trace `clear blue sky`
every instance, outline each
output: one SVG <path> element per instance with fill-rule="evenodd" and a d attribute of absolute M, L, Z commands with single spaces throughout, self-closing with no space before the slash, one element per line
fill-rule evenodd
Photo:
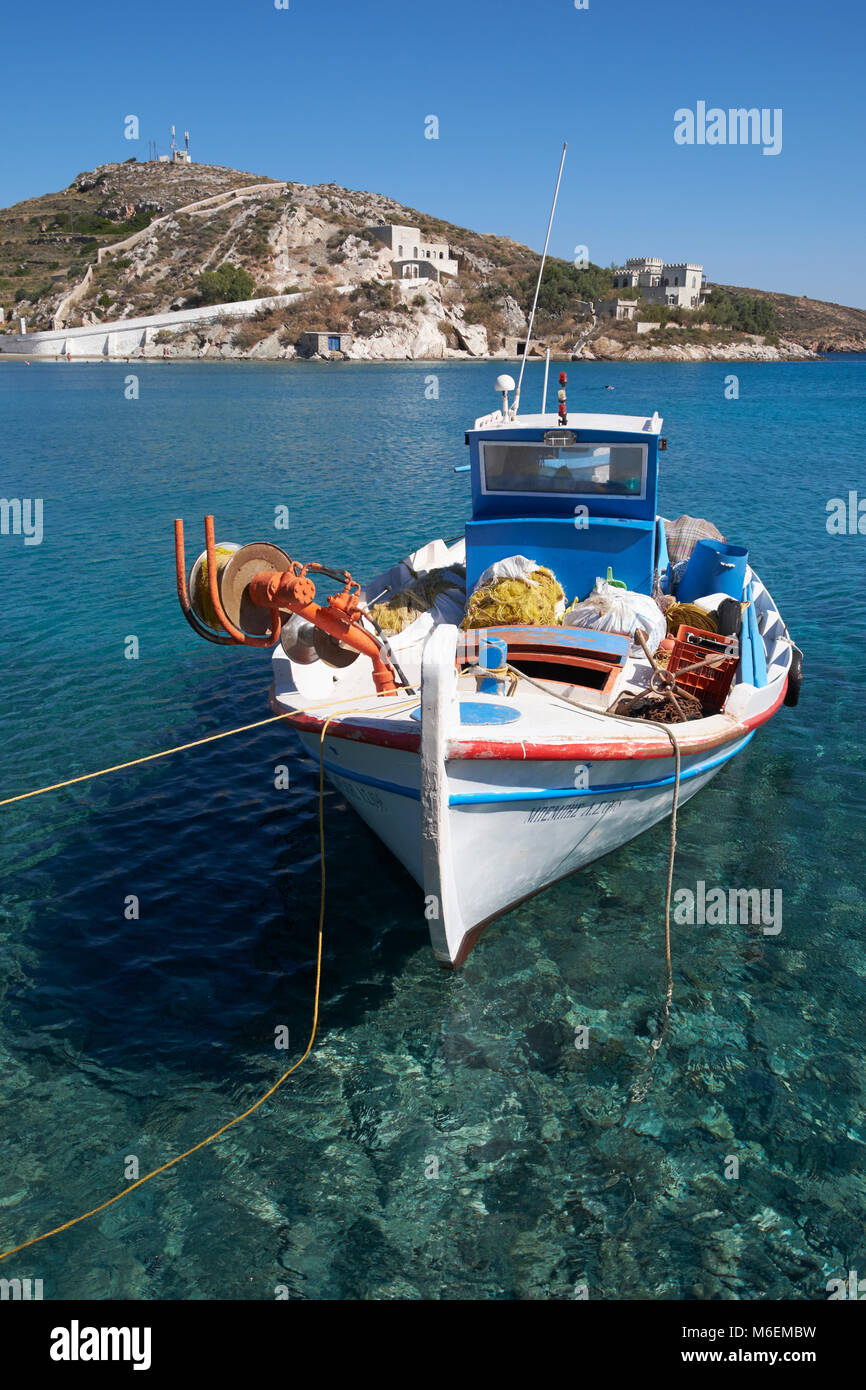
<path fill-rule="evenodd" d="M 4 204 L 66 186 L 78 171 L 146 151 L 151 137 L 166 151 L 170 124 L 190 128 L 193 159 L 283 178 L 374 190 L 462 225 L 508 235 L 541 249 L 561 142 L 568 139 L 569 153 L 552 250 L 570 259 L 579 243 L 602 265 L 636 254 L 701 261 L 712 279 L 866 306 L 863 75 L 866 28 L 862 0 L 726 0 L 591 0 L 585 11 L 566 0 L 293 0 L 281 11 L 269 0 L 150 0 L 140 5 L 44 0 L 6 8 L 3 92 L 7 118 L 0 200 Z M 775 157 L 754 146 L 681 146 L 674 143 L 674 111 L 701 102 L 720 107 L 783 108 L 783 146 Z M 123 119 L 133 113 L 141 119 L 140 143 L 123 140 Z M 439 119 L 439 140 L 423 138 L 428 114 Z"/>

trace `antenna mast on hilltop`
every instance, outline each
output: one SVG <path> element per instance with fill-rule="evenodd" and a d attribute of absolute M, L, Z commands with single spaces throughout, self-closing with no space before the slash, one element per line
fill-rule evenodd
<path fill-rule="evenodd" d="M 517 385 L 510 414 L 512 419 L 517 416 L 519 406 L 521 387 L 529 349 L 536 310 L 545 264 L 567 149 L 567 142 L 563 143 L 562 153 L 547 230 L 535 293 L 531 311 Z"/>

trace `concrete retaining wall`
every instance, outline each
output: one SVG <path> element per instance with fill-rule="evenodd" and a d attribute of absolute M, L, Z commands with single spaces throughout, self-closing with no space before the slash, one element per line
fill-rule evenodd
<path fill-rule="evenodd" d="M 303 298 L 302 294 L 274 296 L 230 303 L 199 307 L 131 319 L 110 320 L 83 327 L 22 334 L 0 334 L 0 353 L 24 355 L 28 357 L 121 358 L 137 355 L 152 346 L 159 331 L 179 332 L 197 324 L 214 322 L 225 317 L 248 318 L 264 308 L 280 307 Z"/>

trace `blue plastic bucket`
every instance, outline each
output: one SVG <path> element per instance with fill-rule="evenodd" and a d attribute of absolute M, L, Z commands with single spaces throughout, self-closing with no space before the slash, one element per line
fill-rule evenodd
<path fill-rule="evenodd" d="M 479 654 L 478 663 L 480 667 L 492 671 L 501 670 L 504 677 L 508 653 L 507 642 L 502 639 L 483 637 L 479 643 Z M 504 691 L 504 681 L 488 677 L 479 681 L 478 688 L 479 692 L 499 694 Z"/>
<path fill-rule="evenodd" d="M 723 593 L 738 600 L 742 599 L 749 553 L 745 547 L 710 538 L 705 538 L 697 541 L 677 590 L 677 599 L 681 602 L 692 602 L 705 595 Z"/>

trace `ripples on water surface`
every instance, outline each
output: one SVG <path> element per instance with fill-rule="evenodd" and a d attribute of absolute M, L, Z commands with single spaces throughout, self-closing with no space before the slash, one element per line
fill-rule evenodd
<path fill-rule="evenodd" d="M 334 791 L 326 797 L 329 886 L 321 1038 L 311 1060 L 255 1118 L 100 1216 L 9 1262 L 3 1274 L 43 1278 L 46 1298 L 272 1298 L 279 1284 L 297 1298 L 567 1298 L 585 1281 L 593 1298 L 823 1298 L 826 1281 L 866 1260 L 863 1018 L 866 1014 L 863 537 L 828 537 L 825 501 L 863 484 L 864 359 L 781 366 L 571 364 L 571 408 L 663 413 L 670 447 L 663 459 L 662 510 L 707 515 L 732 539 L 745 540 L 806 655 L 807 681 L 799 708 L 784 711 L 682 814 L 676 883 L 782 888 L 785 924 L 775 939 L 747 926 L 677 929 L 675 1018 L 644 1103 L 628 1106 L 663 994 L 661 917 L 668 828 L 664 825 L 494 923 L 461 972 L 442 972 L 428 946 L 419 890 Z M 272 539 L 275 505 L 291 507 L 290 553 L 371 574 L 433 536 L 458 534 L 469 504 L 462 431 L 493 404 L 495 365 L 3 364 L 1 369 L 3 495 L 45 498 L 44 543 L 2 536 L 2 796 L 266 716 L 268 654 L 213 648 L 193 638 L 174 600 L 172 518 L 183 514 L 193 556 L 209 510 L 222 540 Z M 0 891 L 0 1248 L 91 1207 L 122 1187 L 126 1154 L 148 1171 L 247 1106 L 286 1065 L 272 1041 L 280 1023 L 300 1051 L 309 1030 L 318 888 L 315 769 L 285 734 L 270 728 L 3 809 Z M 275 790 L 274 767 L 290 762 L 292 789 Z M 535 409 L 541 370 L 534 364 L 524 398 Z M 724 377 L 736 370 L 741 399 L 725 400 Z M 141 399 L 125 400 L 124 377 L 135 370 Z M 140 898 L 140 921 L 124 920 L 127 895 Z M 139 638 L 140 660 L 124 660 L 124 638 Z M 726 1155 L 740 1158 L 740 1179 L 725 1180 Z M 591 1027 L 589 1050 L 573 1046 L 579 1024 Z M 440 399 L 424 393 L 435 372 Z"/>

